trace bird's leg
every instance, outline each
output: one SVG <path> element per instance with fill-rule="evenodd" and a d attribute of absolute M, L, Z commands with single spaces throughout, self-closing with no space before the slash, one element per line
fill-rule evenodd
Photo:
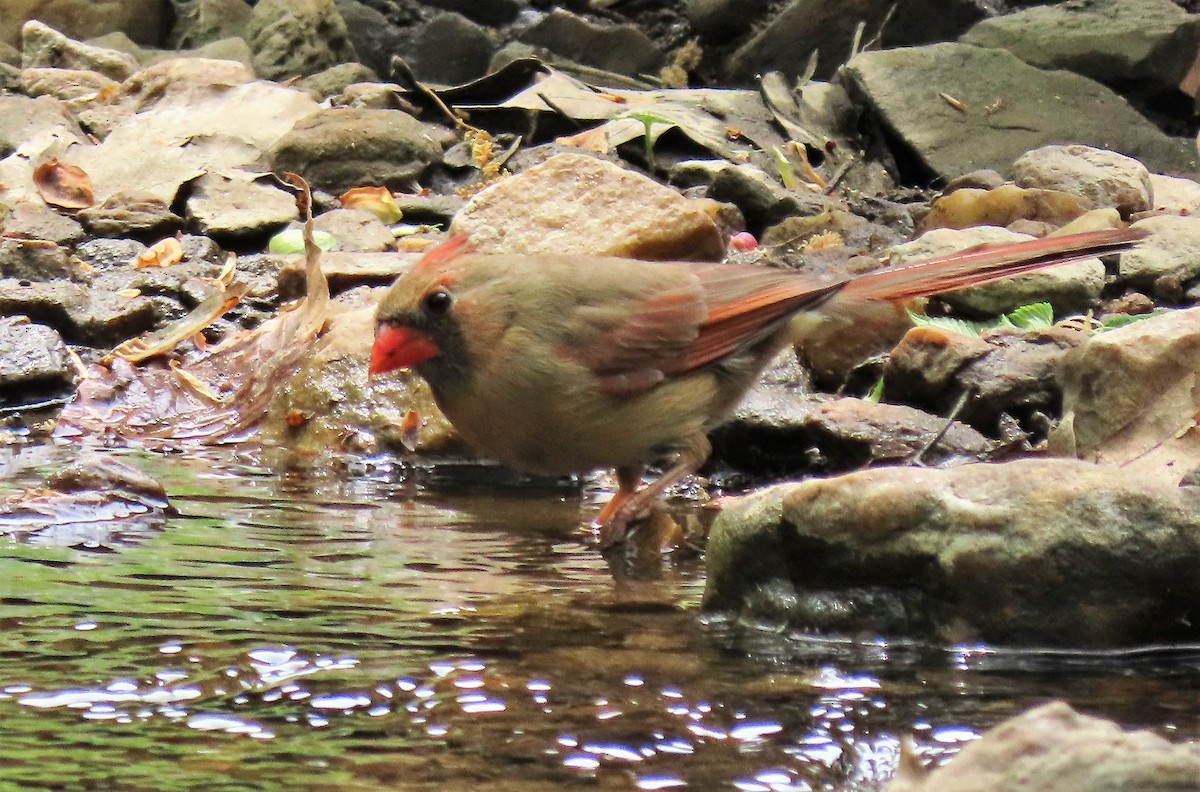
<path fill-rule="evenodd" d="M 711 445 L 704 434 L 696 434 L 686 440 L 675 461 L 661 476 L 640 490 L 636 489 L 642 470 L 641 466 L 617 469 L 619 489 L 599 517 L 600 529 L 599 541 L 601 549 L 605 549 L 623 540 L 629 523 L 635 519 L 647 508 L 668 488 L 686 476 L 696 471 L 707 459 L 711 451 Z"/>

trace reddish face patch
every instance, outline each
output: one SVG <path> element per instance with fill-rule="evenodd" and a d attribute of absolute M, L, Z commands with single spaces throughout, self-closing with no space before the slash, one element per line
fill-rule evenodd
<path fill-rule="evenodd" d="M 399 369 L 412 367 L 437 355 L 439 351 L 437 344 L 427 336 L 410 328 L 383 323 L 377 327 L 374 341 L 369 369 L 369 376 L 385 373 Z"/>

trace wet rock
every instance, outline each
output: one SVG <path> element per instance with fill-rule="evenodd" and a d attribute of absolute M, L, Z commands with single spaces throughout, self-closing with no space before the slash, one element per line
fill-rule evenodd
<path fill-rule="evenodd" d="M 503 251 L 511 253 L 581 253 L 653 259 L 721 260 L 726 245 L 713 219 L 716 208 L 710 201 L 690 201 L 675 191 L 637 173 L 584 154 L 559 154 L 517 175 L 505 178 L 477 193 L 455 217 L 450 232 L 468 234 L 479 251 Z"/>
<path fill-rule="evenodd" d="M 300 121 L 278 141 L 271 154 L 273 170 L 297 172 L 315 187 L 338 193 L 357 186 L 384 186 L 394 189 L 409 186 L 434 163 L 440 160 L 446 132 L 421 122 L 401 111 L 348 108 L 336 108 L 320 111 Z"/>
<path fill-rule="evenodd" d="M 0 404 L 5 406 L 31 404 L 68 396 L 73 389 L 75 372 L 66 347 L 61 337 L 53 328 L 30 322 L 26 316 L 0 317 Z"/>
<path fill-rule="evenodd" d="M 273 402 L 264 429 L 266 436 L 309 454 L 332 451 L 376 452 L 383 448 L 401 449 L 409 445 L 419 453 L 462 452 L 462 446 L 434 403 L 426 382 L 410 371 L 372 383 L 366 375 L 374 329 L 374 308 L 383 290 L 360 290 L 339 297 L 342 309 L 331 314 L 330 329 L 318 341 L 314 349 Z M 406 418 L 411 410 L 417 414 L 415 428 L 406 428 Z"/>
<path fill-rule="evenodd" d="M 314 221 L 315 229 L 332 234 L 337 241 L 337 249 L 344 251 L 384 251 L 394 249 L 395 238 L 389 228 L 372 212 L 361 209 L 336 209 L 319 215 Z"/>
<path fill-rule="evenodd" d="M 254 52 L 255 73 L 263 77 L 274 79 L 311 75 L 336 64 L 358 60 L 344 21 L 333 0 L 262 0 L 255 5 L 245 28 L 245 37 Z"/>
<path fill-rule="evenodd" d="M 65 279 L 82 280 L 86 276 L 78 260 L 73 258 L 66 249 L 54 243 L 37 240 L 25 240 L 14 238 L 0 238 L 0 278 L 14 278 L 29 281 L 46 281 L 54 279 Z"/>
<path fill-rule="evenodd" d="M 991 449 L 992 443 L 970 427 L 904 405 L 876 403 L 856 398 L 835 398 L 806 394 L 792 382 L 781 382 L 769 375 L 750 392 L 728 420 L 711 433 L 714 462 L 754 476 L 777 478 L 787 476 L 840 473 L 878 463 L 909 461 L 919 456 L 928 464 L 976 459 Z"/>
<path fill-rule="evenodd" d="M 457 85 L 480 77 L 487 72 L 491 59 L 498 47 L 494 37 L 487 29 L 456 13 L 442 13 L 430 20 L 415 34 L 413 43 L 404 53 L 406 61 L 420 80 L 443 85 Z"/>
<path fill-rule="evenodd" d="M 16 95 L 0 95 L 0 158 L 7 157 L 26 141 L 44 134 L 55 134 L 66 139 L 85 140 L 84 134 L 78 123 L 62 102 L 51 96 L 32 97 Z"/>
<path fill-rule="evenodd" d="M 852 0 L 837 4 L 826 3 L 821 0 L 794 0 L 733 54 L 724 69 L 726 75 L 736 81 L 747 83 L 754 81 L 757 75 L 770 71 L 779 71 L 792 79 L 804 72 L 811 53 L 820 50 L 816 75 L 821 78 L 831 77 L 850 55 L 858 24 L 864 24 L 863 41 L 878 34 L 886 47 L 909 44 L 919 44 L 951 38 L 966 30 L 983 16 L 983 8 L 970 0 L 908 0 L 898 4 L 877 0 Z"/>
<path fill-rule="evenodd" d="M 35 19 L 76 39 L 84 40 L 116 30 L 124 31 L 135 41 L 146 44 L 155 43 L 161 34 L 167 7 L 159 0 L 57 0 L 50 2 L 43 0 L 5 0 L 4 14 L 0 16 L 0 41 L 15 45 L 19 43 L 24 20 Z"/>
<path fill-rule="evenodd" d="M 346 63 L 332 66 L 301 81 L 301 85 L 320 99 L 323 99 L 340 94 L 349 86 L 358 83 L 375 83 L 379 77 L 368 67 L 359 63 Z"/>
<path fill-rule="evenodd" d="M 984 19 L 961 36 L 960 41 L 983 47 L 1006 49 L 1027 63 L 1044 69 L 1065 69 L 1116 87 L 1138 86 L 1137 94 L 1177 94 L 1200 46 L 1200 19 L 1169 0 L 1093 0 L 1086 3 L 1064 3 L 1026 8 L 1017 12 Z"/>
<path fill-rule="evenodd" d="M 1061 792 L 1115 792 L 1128 789 L 1161 792 L 1194 788 L 1200 775 L 1200 749 L 1194 744 L 1173 744 L 1148 730 L 1124 731 L 1111 721 L 1079 714 L 1062 701 L 1045 704 L 1006 721 L 984 733 L 979 740 L 969 744 L 946 764 L 928 773 L 900 770 L 886 792 Z"/>
<path fill-rule="evenodd" d="M 387 286 L 419 259 L 420 253 L 379 252 L 351 253 L 333 251 L 322 253 L 321 268 L 327 279 L 331 294 L 337 294 L 361 286 Z M 307 285 L 304 257 L 300 254 L 243 257 L 247 266 L 255 266 L 260 269 L 277 271 L 278 282 L 277 290 L 282 300 L 297 299 L 305 294 Z"/>
<path fill-rule="evenodd" d="M 172 50 L 196 48 L 223 39 L 242 36 L 251 17 L 252 7 L 244 0 L 172 0 L 175 20 L 167 41 Z"/>
<path fill-rule="evenodd" d="M 648 74 L 656 74 L 665 62 L 664 56 L 641 30 L 631 25 L 600 25 L 592 23 L 568 11 L 556 8 L 521 33 L 518 37 L 520 41 L 535 47 L 541 47 L 577 63 L 632 77 Z"/>
<path fill-rule="evenodd" d="M 762 236 L 762 244 L 770 247 L 779 246 L 797 248 L 819 236 L 836 235 L 837 240 L 852 253 L 862 253 L 890 248 L 904 239 L 899 234 L 890 228 L 871 221 L 844 208 L 832 201 L 816 215 L 788 217 L 765 231 Z M 815 252 L 824 250 L 818 247 Z"/>
<path fill-rule="evenodd" d="M 1050 267 L 1030 273 L 941 295 L 939 299 L 958 309 L 979 316 L 994 317 L 1029 303 L 1050 302 L 1058 315 L 1082 311 L 1095 304 L 1104 286 L 1105 268 L 1099 259 L 1088 259 L 1082 261 Z M 982 243 L 1005 243 L 1028 239 L 1032 237 L 991 226 L 981 226 L 968 229 L 935 229 L 910 242 L 893 248 L 891 258 L 893 265 L 966 249 Z"/>
<path fill-rule="evenodd" d="M 1144 239 L 1134 248 L 1120 254 L 1118 272 L 1119 281 L 1136 288 L 1152 288 L 1161 278 L 1173 278 L 1180 282 L 1190 281 L 1200 275 L 1200 217 L 1164 215 L 1148 217 L 1133 224 L 1137 228 L 1151 232 L 1151 236 Z"/>
<path fill-rule="evenodd" d="M 22 67 L 27 68 L 44 68 L 67 69 L 97 72 L 116 81 L 124 80 L 138 70 L 138 63 L 132 56 L 119 51 L 88 45 L 74 40 L 36 19 L 31 19 L 22 26 Z"/>
<path fill-rule="evenodd" d="M 1151 185 L 1149 171 L 1140 162 L 1115 152 L 1081 145 L 1058 146 L 1053 144 L 1028 152 L 1014 161 L 1015 181 L 1022 187 L 1052 189 L 1078 195 L 1090 201 L 1095 207 L 1115 207 L 1124 217 L 1150 209 L 1151 204 Z"/>
<path fill-rule="evenodd" d="M 1057 418 L 1061 409 L 1060 366 L 1065 355 L 1084 341 L 1084 335 L 1077 330 L 1052 326 L 1039 330 L 994 329 L 977 338 L 929 327 L 911 329 L 889 355 L 884 368 L 884 398 L 944 415 L 953 414 L 959 420 L 992 437 L 1001 437 L 1004 416 L 1018 420 L 1026 432 L 1044 439 L 1051 418 Z"/>
<path fill-rule="evenodd" d="M 295 200 L 292 195 L 276 187 L 253 180 L 250 174 L 234 177 L 211 173 L 201 176 L 193 182 L 193 191 L 186 203 L 185 217 L 191 230 L 223 240 L 233 240 L 266 236 L 280 229 L 297 216 Z"/>
<path fill-rule="evenodd" d="M 84 236 L 84 230 L 80 223 L 68 216 L 59 213 L 42 201 L 32 199 L 17 202 L 0 222 L 0 227 L 6 235 L 26 239 L 50 241 L 63 246 L 71 246 L 81 241 Z"/>
<path fill-rule="evenodd" d="M 1195 379 L 1200 369 L 1200 308 L 1169 311 L 1096 335 L 1065 358 L 1062 368 L 1064 423 L 1068 424 L 1072 436 L 1057 438 L 1059 452 L 1077 454 L 1086 459 L 1100 458 L 1121 461 L 1146 453 L 1189 428 L 1191 419 L 1200 409 L 1194 396 Z M 1177 469 L 1173 475 L 1182 476 L 1184 471 Z"/>
<path fill-rule="evenodd" d="M 80 211 L 76 216 L 91 234 L 103 237 L 133 237 L 142 239 L 161 236 L 180 230 L 183 226 L 183 218 L 173 212 L 164 200 L 152 196 L 140 197 L 127 195 L 123 192 L 110 195 L 102 202 Z"/>
<path fill-rule="evenodd" d="M 1184 215 L 1193 215 L 1200 214 L 1200 184 L 1192 179 L 1155 174 L 1150 174 L 1153 211 Z"/>
<path fill-rule="evenodd" d="M 978 225 L 1007 226 L 1022 220 L 1036 221 L 1057 228 L 1091 210 L 1095 205 L 1090 199 L 1064 191 L 1033 188 L 1026 189 L 1010 183 L 989 189 L 958 188 L 936 200 L 930 210 L 921 220 L 918 228 L 923 231 L 938 228 L 965 228 Z"/>
<path fill-rule="evenodd" d="M 391 75 L 391 60 L 394 55 L 406 53 L 412 42 L 412 33 L 424 17 L 410 7 L 403 9 L 395 4 L 389 4 L 387 16 L 372 5 L 356 0 L 335 0 L 336 7 L 344 20 L 359 61 L 369 67 L 377 74 L 384 77 Z"/>
<path fill-rule="evenodd" d="M 142 295 L 127 297 L 107 288 L 94 290 L 82 284 L 61 280 L 50 281 L 42 283 L 6 278 L 0 280 L 0 315 L 26 315 L 33 321 L 53 327 L 70 343 L 102 347 L 111 346 L 141 333 L 156 329 L 166 322 L 181 315 L 182 309 L 178 302 L 165 297 Z"/>
<path fill-rule="evenodd" d="M 1200 560 L 1200 511 L 1194 498 L 1158 476 L 1066 459 L 1028 459 L 1001 464 L 970 464 L 948 469 L 879 468 L 827 479 L 777 485 L 745 498 L 719 516 L 708 542 L 705 608 L 753 620 L 781 621 L 796 629 L 846 633 L 923 634 L 944 642 L 981 641 L 1004 644 L 1096 647 L 1195 639 L 1199 629 L 1191 619 L 1200 590 L 1194 571 Z"/>
<path fill-rule="evenodd" d="M 943 43 L 922 47 L 860 53 L 847 64 L 845 72 L 852 89 L 909 148 L 894 150 L 902 170 L 916 182 L 932 176 L 948 179 L 983 167 L 1011 175 L 1013 161 L 1028 150 L 1065 140 L 1111 149 L 1137 159 L 1153 169 L 1165 172 L 1195 170 L 1194 142 L 1166 136 L 1109 89 L 1087 78 L 1061 71 L 1044 71 L 1028 65 L 1004 50 L 985 49 L 957 43 Z M 938 92 L 968 103 L 965 111 L 956 110 Z M 1011 94 L 1012 85 L 1025 86 L 1019 98 Z"/>

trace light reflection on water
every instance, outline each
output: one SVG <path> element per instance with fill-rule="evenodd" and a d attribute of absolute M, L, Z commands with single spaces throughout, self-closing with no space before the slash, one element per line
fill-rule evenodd
<path fill-rule="evenodd" d="M 697 618 L 703 568 L 697 558 L 666 558 L 651 568 L 613 569 L 571 528 L 581 519 L 577 496 L 464 491 L 418 494 L 383 475 L 352 480 L 329 476 L 230 475 L 230 458 L 211 455 L 138 461 L 166 484 L 180 515 L 149 527 L 136 524 L 109 545 L 12 543 L 0 547 L 0 764 L 13 782 L 164 790 L 236 782 L 239 789 L 465 788 L 484 780 L 502 789 L 554 789 L 591 778 L 618 789 L 878 789 L 897 762 L 900 734 L 913 734 L 922 757 L 943 760 L 1000 719 L 1054 695 L 1100 705 L 1136 723 L 1168 721 L 1172 705 L 1144 707 L 1155 691 L 1196 696 L 1194 661 L 1163 656 L 1164 675 L 1131 679 L 1121 668 L 1055 679 L 1053 657 L 1027 674 L 1014 659 L 980 646 L 943 653 L 879 641 L 853 642 L 744 633 Z M 1141 698 L 1142 708 L 1114 701 L 1112 679 Z"/>

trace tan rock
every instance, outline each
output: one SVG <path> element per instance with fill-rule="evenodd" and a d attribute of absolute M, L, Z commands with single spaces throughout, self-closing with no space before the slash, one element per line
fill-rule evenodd
<path fill-rule="evenodd" d="M 1087 198 L 1097 207 L 1116 207 L 1125 217 L 1150 208 L 1152 188 L 1148 169 L 1135 159 L 1115 152 L 1083 145 L 1057 146 L 1053 145 L 1031 150 L 1016 160 L 1014 166 L 1016 183 L 1023 187 L 1037 187 L 1064 191 Z"/>
<path fill-rule="evenodd" d="M 720 260 L 725 252 L 725 242 L 714 221 L 716 203 L 690 200 L 645 176 L 591 156 L 570 153 L 556 155 L 538 166 L 504 179 L 476 194 L 452 221 L 451 233 L 467 233 L 479 250 L 487 252 L 613 255 L 645 259 Z"/>

